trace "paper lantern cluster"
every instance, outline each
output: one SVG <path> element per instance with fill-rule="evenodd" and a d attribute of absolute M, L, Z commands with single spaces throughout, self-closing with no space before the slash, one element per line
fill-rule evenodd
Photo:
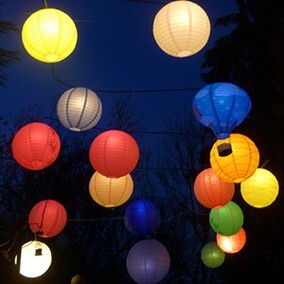
<path fill-rule="evenodd" d="M 194 193 L 197 201 L 205 207 L 210 208 L 209 221 L 211 228 L 216 234 L 216 242 L 211 242 L 204 246 L 201 253 L 201 258 L 204 264 L 211 268 L 215 268 L 221 265 L 224 260 L 218 253 L 214 254 L 216 250 L 232 254 L 240 251 L 244 246 L 246 242 L 246 233 L 243 227 L 244 223 L 244 215 L 242 210 L 239 205 L 232 200 L 234 193 L 234 183 L 240 184 L 241 195 L 246 202 L 253 207 L 260 208 L 266 207 L 272 204 L 275 200 L 278 194 L 279 188 L 278 182 L 275 176 L 267 170 L 258 168 L 260 159 L 260 155 L 257 147 L 253 141 L 248 137 L 242 134 L 231 132 L 235 127 L 242 123 L 249 113 L 251 108 L 251 102 L 249 96 L 242 88 L 230 83 L 221 82 L 208 85 L 203 88 L 195 95 L 192 106 L 194 114 L 198 121 L 205 126 L 211 129 L 216 137 L 216 141 L 213 145 L 210 152 L 210 162 L 211 168 L 203 170 L 196 178 L 194 185 Z"/>
<path fill-rule="evenodd" d="M 134 184 L 130 173 L 133 171 L 137 164 L 139 159 L 139 146 L 131 135 L 121 130 L 110 130 L 102 133 L 95 138 L 91 144 L 89 151 L 89 156 L 90 162 L 95 171 L 90 180 L 89 185 L 89 191 L 92 198 L 99 205 L 106 207 L 116 207 L 122 205 L 129 200 L 133 192 Z"/>
<path fill-rule="evenodd" d="M 52 258 L 51 252 L 49 248 L 46 244 L 42 242 L 37 240 L 37 237 L 48 238 L 53 237 L 61 233 L 66 225 L 67 221 L 67 213 L 64 207 L 58 202 L 54 200 L 47 199 L 39 202 L 32 208 L 29 214 L 29 224 L 31 231 L 35 234 L 36 238 L 35 240 L 23 244 L 21 249 L 20 256 L 15 259 L 16 265 L 19 257 L 19 272 L 24 276 L 30 278 L 35 278 L 40 276 L 44 274 L 49 268 L 51 264 Z"/>
<path fill-rule="evenodd" d="M 237 85 L 223 82 L 208 85 L 201 89 L 193 99 L 193 111 L 199 122 L 213 131 L 217 140 L 210 151 L 210 168 L 204 170 L 197 177 L 194 184 L 194 193 L 196 198 L 203 206 L 210 208 L 209 221 L 211 227 L 216 234 L 216 242 L 209 242 L 201 249 L 201 261 L 210 268 L 219 267 L 224 261 L 226 253 L 236 253 L 242 249 L 246 241 L 246 234 L 243 228 L 244 216 L 241 208 L 232 200 L 235 190 L 234 183 L 241 183 L 241 196 L 251 207 L 262 208 L 271 205 L 278 195 L 279 185 L 273 174 L 266 170 L 258 168 L 260 158 L 257 147 L 251 139 L 241 134 L 231 133 L 234 128 L 244 121 L 251 109 L 251 102 L 247 93 Z M 97 136 L 92 143 L 89 152 L 90 162 L 95 171 L 89 183 L 89 193 L 96 203 L 107 208 L 119 206 L 126 203 L 131 197 L 134 185 L 131 175 L 139 160 L 139 149 L 137 143 L 128 133 L 118 130 L 109 130 Z M 167 54 L 176 57 L 186 57 L 196 54 L 207 44 L 210 34 L 210 21 L 204 10 L 198 4 L 182 0 L 172 2 L 164 6 L 157 14 L 153 23 L 153 35 L 158 46 Z M 22 29 L 22 41 L 25 49 L 34 59 L 47 63 L 54 63 L 62 61 L 70 55 L 76 47 L 78 35 L 75 23 L 67 14 L 57 9 L 47 7 L 31 14 L 26 20 Z M 41 170 L 50 166 L 58 157 L 60 150 L 60 140 L 56 132 L 48 125 L 41 123 L 30 123 L 17 132 L 12 143 L 12 150 L 15 160 L 23 167 L 30 170 Z M 72 131 L 86 131 L 97 125 L 102 115 L 102 106 L 99 97 L 90 89 L 80 87 L 69 89 L 62 94 L 57 105 L 57 116 L 62 125 Z M 162 280 L 169 271 L 170 263 L 170 256 L 165 246 L 156 240 L 148 239 L 136 243 L 128 253 L 126 262 L 127 270 L 131 278 L 138 283 L 156 283 Z M 63 231 L 67 221 L 67 212 L 61 204 L 54 200 L 43 200 L 34 206 L 29 215 L 29 227 L 37 237 L 47 238 L 54 237 Z M 160 222 L 160 212 L 153 202 L 146 200 L 137 200 L 129 205 L 125 211 L 124 220 L 126 228 L 136 236 L 146 237 L 155 232 Z M 34 278 L 46 272 L 51 263 L 51 252 L 45 244 L 36 240 L 24 244 L 21 249 L 20 264 L 20 272 L 23 276 Z M 72 278 L 71 282 L 82 283 L 83 279 L 79 274 Z"/>
<path fill-rule="evenodd" d="M 163 279 L 169 271 L 170 263 L 170 257 L 167 248 L 160 242 L 154 239 L 148 239 L 137 242 L 129 251 L 126 262 L 128 274 L 136 283 L 157 283 Z M 155 232 L 160 223 L 160 212 L 157 206 L 149 200 L 140 199 L 133 202 L 126 208 L 124 216 L 124 222 L 126 227 L 133 235 L 143 237 L 148 237 Z"/>
<path fill-rule="evenodd" d="M 185 57 L 194 55 L 202 49 L 206 44 L 210 35 L 210 21 L 205 11 L 197 4 L 189 1 L 173 1 L 164 6 L 156 15 L 153 24 L 153 32 L 154 38 L 158 46 L 167 54 L 176 57 Z"/>

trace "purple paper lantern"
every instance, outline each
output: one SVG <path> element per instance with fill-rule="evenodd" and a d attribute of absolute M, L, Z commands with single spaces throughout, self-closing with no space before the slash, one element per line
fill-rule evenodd
<path fill-rule="evenodd" d="M 124 222 L 126 227 L 129 231 L 135 235 L 140 236 L 147 236 L 153 233 L 157 228 L 160 223 L 160 212 L 156 205 L 152 201 L 146 200 L 138 200 L 131 203 L 126 209 L 124 217 Z"/>
<path fill-rule="evenodd" d="M 169 270 L 170 266 L 170 257 L 167 248 L 161 243 L 154 239 L 140 241 L 133 246 L 130 250 L 128 254 L 126 262 L 127 266 L 127 270 L 131 278 L 135 281 L 140 284 L 152 284 L 157 283 L 163 279 L 167 274 Z"/>

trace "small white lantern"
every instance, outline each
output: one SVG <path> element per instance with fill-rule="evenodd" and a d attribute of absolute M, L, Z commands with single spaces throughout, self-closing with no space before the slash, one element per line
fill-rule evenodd
<path fill-rule="evenodd" d="M 189 1 L 180 0 L 171 2 L 163 7 L 156 15 L 153 24 L 153 35 L 159 47 L 166 53 L 175 57 L 185 57 L 193 55 L 200 51 L 206 44 L 209 38 L 210 32 L 210 21 L 205 11 L 198 5 Z"/>
<path fill-rule="evenodd" d="M 30 241 L 22 245 L 20 257 L 16 256 L 15 259 L 15 264 L 17 265 L 19 260 L 20 274 L 26 277 L 31 278 L 35 278 L 40 276 L 44 274 L 49 268 L 51 264 L 52 260 L 51 252 L 49 248 L 44 242 L 36 241 Z"/>
<path fill-rule="evenodd" d="M 73 131 L 84 131 L 89 129 L 95 126 L 98 122 L 101 117 L 102 111 L 102 106 L 101 102 L 99 98 L 92 90 L 86 88 L 79 87 L 75 88 L 72 88 L 63 93 L 58 102 L 57 107 L 57 115 L 60 122 L 67 128 Z"/>

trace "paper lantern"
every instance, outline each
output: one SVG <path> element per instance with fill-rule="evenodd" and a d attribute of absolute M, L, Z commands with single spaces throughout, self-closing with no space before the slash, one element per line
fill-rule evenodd
<path fill-rule="evenodd" d="M 162 244 L 156 240 L 152 239 L 138 241 L 130 250 L 127 256 L 126 265 L 127 263 L 127 270 L 131 278 L 138 283 L 141 284 L 157 283 L 163 279 L 167 274 L 169 270 L 170 266 L 170 257 L 167 248 Z"/>
<path fill-rule="evenodd" d="M 43 123 L 34 122 L 26 125 L 19 130 L 16 134 L 12 142 L 12 152 L 15 159 L 21 166 L 30 170 L 41 170 L 46 168 L 52 164 L 57 158 L 59 154 L 61 145 L 59 137 L 55 131 L 49 126 Z"/>
<path fill-rule="evenodd" d="M 81 275 L 77 275 L 73 276 L 71 280 L 71 284 L 84 284 L 86 283 L 84 277 Z"/>
<path fill-rule="evenodd" d="M 156 230 L 160 223 L 160 212 L 156 205 L 152 201 L 148 200 L 136 200 L 129 205 L 125 210 L 124 221 L 126 227 L 129 231 L 135 235 L 139 236 L 143 236 L 145 237 L 151 234 Z"/>
<path fill-rule="evenodd" d="M 253 175 L 241 183 L 240 187 L 242 196 L 245 201 L 250 205 L 257 208 L 261 208 L 266 207 L 270 205 L 274 202 L 278 195 L 279 191 L 279 185 L 277 180 L 275 176 L 271 172 L 267 170 L 262 168 L 257 168 Z"/>
<path fill-rule="evenodd" d="M 233 198 L 235 190 L 234 183 L 229 183 L 222 180 L 216 175 L 212 168 L 207 168 L 198 174 L 195 180 L 194 185 L 194 192 L 195 196 L 199 203 L 208 208 L 217 208 L 223 206 L 229 202 Z"/>
<path fill-rule="evenodd" d="M 121 205 L 128 201 L 132 194 L 134 185 L 133 182 L 132 177 L 128 174 L 119 178 L 110 178 L 106 177 L 98 172 L 95 172 L 92 176 L 89 183 L 89 192 L 93 200 L 100 205 L 108 208 L 112 207 L 116 207 Z"/>
<path fill-rule="evenodd" d="M 239 252 L 244 246 L 246 242 L 246 234 L 244 229 L 242 227 L 237 233 L 229 236 L 225 236 L 218 234 L 216 234 L 216 240 L 219 247 L 226 253 L 232 254 L 235 253 Z"/>
<path fill-rule="evenodd" d="M 232 133 L 229 138 L 218 140 L 215 142 L 210 152 L 210 163 L 212 168 L 216 174 L 224 181 L 229 182 L 239 183 L 243 181 L 253 175 L 257 168 L 259 164 L 259 159 L 260 157 L 259 152 L 256 146 L 252 140 L 244 135 Z M 226 156 L 220 156 L 218 152 L 218 146 L 223 143 L 227 143 L 231 145 L 232 149 L 232 153 Z"/>
<path fill-rule="evenodd" d="M 216 268 L 222 265 L 225 259 L 225 254 L 218 246 L 216 242 L 210 242 L 206 244 L 205 244 L 202 249 L 201 252 L 201 259 L 202 261 L 207 267 L 212 268 Z"/>
<path fill-rule="evenodd" d="M 22 245 L 20 257 L 16 256 L 15 259 L 15 264 L 19 266 L 19 270 L 20 274 L 26 277 L 31 278 L 35 278 L 40 276 L 44 274 L 48 270 L 50 266 L 52 261 L 52 257 L 51 252 L 49 248 L 45 243 L 38 241 L 30 241 Z"/>
<path fill-rule="evenodd" d="M 161 49 L 169 55 L 176 57 L 185 57 L 193 55 L 200 51 L 206 44 L 210 35 L 210 21 L 205 11 L 201 7 L 194 3 L 189 1 L 173 1 L 163 7 L 156 15 L 153 24 L 153 34 L 156 42 Z"/>
<path fill-rule="evenodd" d="M 123 131 L 117 130 L 110 130 L 102 133 L 95 138 L 91 145 L 89 154 L 90 162 L 94 169 L 103 175 L 110 178 L 116 178 L 121 177 L 130 173 L 136 166 L 138 162 L 139 156 L 139 149 L 137 144 L 135 140 L 127 133 Z"/>
<path fill-rule="evenodd" d="M 93 127 L 97 124 L 101 117 L 102 111 L 102 107 L 101 102 L 97 95 L 90 89 L 78 87 L 79 88 L 72 88 L 65 92 L 63 94 L 60 98 L 57 105 L 57 115 L 60 122 L 67 128 L 73 131 L 84 131 L 89 129 Z"/>
<path fill-rule="evenodd" d="M 217 139 L 221 139 L 228 138 L 233 128 L 242 123 L 250 111 L 251 107 L 251 101 L 249 95 L 241 88 L 234 84 L 221 82 L 222 83 L 214 83 L 206 86 L 199 91 L 195 96 L 193 100 L 193 111 L 199 122 L 213 131 Z"/>
<path fill-rule="evenodd" d="M 55 236 L 62 232 L 67 222 L 67 213 L 63 205 L 54 200 L 48 199 L 38 202 L 31 210 L 29 216 L 29 225 L 32 232 L 36 233 L 43 238 L 47 238 Z"/>
<path fill-rule="evenodd" d="M 78 35 L 76 26 L 73 20 L 65 13 L 57 9 L 51 8 L 44 8 L 33 13 L 25 20 L 22 30 L 22 42 L 27 52 L 34 58 L 42 62 L 49 63 L 53 63 L 61 61 L 70 55 L 76 47 Z"/>
<path fill-rule="evenodd" d="M 232 201 L 231 201 L 224 205 L 224 206 L 217 209 L 211 209 L 209 215 L 209 222 L 212 229 L 217 233 L 225 236 L 229 236 L 234 234 L 238 232 L 241 228 L 243 226 L 244 220 L 244 216 L 242 210 L 239 206 L 239 205 Z"/>

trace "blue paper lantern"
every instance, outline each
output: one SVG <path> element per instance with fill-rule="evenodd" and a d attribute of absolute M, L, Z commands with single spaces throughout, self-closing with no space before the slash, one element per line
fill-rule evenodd
<path fill-rule="evenodd" d="M 221 83 L 216 83 L 210 84 L 201 89 L 195 96 L 193 100 L 193 110 L 195 115 L 199 122 L 213 131 L 217 139 L 225 139 L 229 136 L 233 128 L 242 123 L 250 111 L 251 107 L 251 101 L 249 95 L 241 88 L 231 83 L 219 82 Z"/>
<path fill-rule="evenodd" d="M 157 228 L 160 223 L 160 212 L 156 205 L 152 201 L 146 200 L 136 200 L 129 205 L 126 209 L 124 217 L 124 220 L 126 228 L 135 235 L 140 236 L 147 236 L 153 233 Z"/>
<path fill-rule="evenodd" d="M 126 262 L 127 268 L 128 273 L 133 280 L 137 283 L 142 284 L 153 284 L 157 283 L 163 279 L 167 274 L 169 270 L 170 266 L 170 256 L 166 247 L 161 243 L 154 239 L 150 239 L 148 240 L 143 240 L 136 243 L 130 250 L 127 256 Z"/>

